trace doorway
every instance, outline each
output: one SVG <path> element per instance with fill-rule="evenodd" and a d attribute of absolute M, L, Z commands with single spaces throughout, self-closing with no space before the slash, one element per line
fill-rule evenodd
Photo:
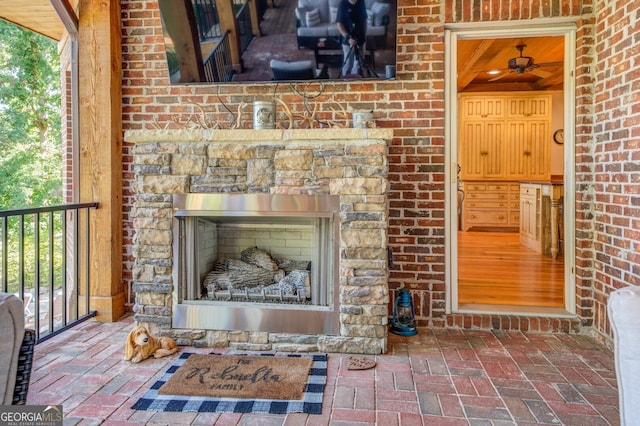
<path fill-rule="evenodd" d="M 447 161 L 446 165 L 447 245 L 447 311 L 561 316 L 575 314 L 574 261 L 574 221 L 565 219 L 574 217 L 574 154 L 572 146 L 574 115 L 574 96 L 573 69 L 575 50 L 575 33 L 571 25 L 526 27 L 521 24 L 504 23 L 496 28 L 447 28 L 446 36 Z M 523 206 L 520 194 L 526 184 L 541 185 L 534 202 L 536 212 L 521 219 Z M 521 226 L 536 215 L 539 240 L 534 245 L 523 239 Z M 551 250 L 552 228 L 557 230 L 557 254 Z M 565 142 L 558 137 L 563 129 Z M 555 222 L 548 223 L 555 212 Z"/>

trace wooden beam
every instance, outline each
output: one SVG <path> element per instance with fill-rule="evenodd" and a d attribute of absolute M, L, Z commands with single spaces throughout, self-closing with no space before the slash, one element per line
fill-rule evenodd
<path fill-rule="evenodd" d="M 50 0 L 52 5 L 72 39 L 77 39 L 78 35 L 78 19 L 72 7 L 67 0 Z"/>
<path fill-rule="evenodd" d="M 121 25 L 120 2 L 116 0 L 80 0 L 78 9 L 79 49 L 79 142 L 80 148 L 79 169 L 80 201 L 97 201 L 100 207 L 92 213 L 89 226 L 90 252 L 88 263 L 90 274 L 91 308 L 97 311 L 97 320 L 115 321 L 124 315 L 124 291 L 122 281 L 122 161 L 121 70 Z"/>
<path fill-rule="evenodd" d="M 537 81 L 534 85 L 536 90 L 550 90 L 555 87 L 562 86 L 564 78 L 563 69 L 561 68 L 547 77 Z"/>
<path fill-rule="evenodd" d="M 472 54 L 464 63 L 459 65 L 458 78 L 458 90 L 461 91 L 478 75 L 477 63 L 491 46 L 493 44 L 493 40 L 482 40 Z"/>
<path fill-rule="evenodd" d="M 191 0 L 159 0 L 158 4 L 162 15 L 165 27 L 173 43 L 174 50 L 178 60 L 180 75 L 180 81 L 184 83 L 201 82 L 206 81 L 203 65 L 202 53 L 199 41 L 198 31 L 195 14 Z"/>

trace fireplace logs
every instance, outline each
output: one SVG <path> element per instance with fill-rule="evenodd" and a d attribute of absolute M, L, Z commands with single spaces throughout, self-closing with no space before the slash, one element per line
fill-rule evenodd
<path fill-rule="evenodd" d="M 215 268 L 207 274 L 203 281 L 202 286 L 207 299 L 218 300 L 292 303 L 308 303 L 311 293 L 309 274 L 311 262 L 286 259 L 282 260 L 273 259 L 270 253 L 256 247 L 251 247 L 241 252 L 240 259 L 222 259 L 217 262 Z"/>

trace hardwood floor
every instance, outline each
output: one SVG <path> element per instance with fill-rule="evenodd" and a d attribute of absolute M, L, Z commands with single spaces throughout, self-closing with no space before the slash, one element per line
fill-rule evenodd
<path fill-rule="evenodd" d="M 507 305 L 519 307 L 564 308 L 564 259 L 562 253 L 554 261 L 549 255 L 542 255 L 519 244 L 519 233 L 497 232 L 468 232 L 458 232 L 458 305 Z"/>

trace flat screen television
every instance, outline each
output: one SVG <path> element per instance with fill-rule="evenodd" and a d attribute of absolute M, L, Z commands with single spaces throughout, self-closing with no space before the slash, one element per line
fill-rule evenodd
<path fill-rule="evenodd" d="M 397 0 L 364 0 L 367 11 L 367 33 L 364 48 L 349 51 L 362 65 L 359 73 L 344 72 L 342 66 L 345 59 L 336 22 L 337 8 L 340 0 L 159 0 L 169 73 L 172 84 L 264 82 L 273 81 L 296 81 L 322 79 L 336 80 L 353 79 L 387 79 L 395 77 Z"/>

